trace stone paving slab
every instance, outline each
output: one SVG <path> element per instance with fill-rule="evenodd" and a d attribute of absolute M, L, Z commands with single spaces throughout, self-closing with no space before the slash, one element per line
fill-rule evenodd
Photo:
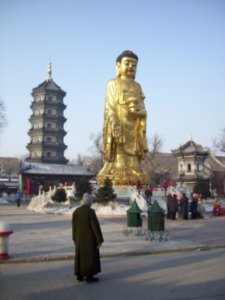
<path fill-rule="evenodd" d="M 209 218 L 198 220 L 191 220 L 185 221 L 181 220 L 171 221 L 166 220 L 166 229 L 169 233 L 167 241 L 160 241 L 156 239 L 152 241 L 146 239 L 145 230 L 147 230 L 147 220 L 143 219 L 142 235 L 136 236 L 136 229 L 132 229 L 132 234 L 124 235 L 124 229 L 126 226 L 126 216 L 108 217 L 99 217 L 100 224 L 102 229 L 105 242 L 103 244 L 100 251 L 102 257 L 118 256 L 125 255 L 139 255 L 185 251 L 205 250 L 217 247 L 225 247 L 225 237 L 224 232 L 225 218 Z M 36 262 L 40 261 L 63 260 L 74 259 L 74 247 L 72 239 L 71 220 L 71 216 L 67 215 L 54 215 L 38 214 L 27 210 L 25 205 L 19 208 L 9 205 L 1 205 L 0 210 L 0 221 L 4 221 L 11 224 L 13 232 L 9 239 L 9 252 L 10 258 L 7 260 L 0 260 L 0 263 Z"/>

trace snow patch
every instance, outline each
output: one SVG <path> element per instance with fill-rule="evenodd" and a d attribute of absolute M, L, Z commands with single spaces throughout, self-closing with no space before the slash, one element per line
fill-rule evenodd
<path fill-rule="evenodd" d="M 5 199 L 4 198 L 0 198 L 0 204 L 8 204 L 9 202 Z"/>

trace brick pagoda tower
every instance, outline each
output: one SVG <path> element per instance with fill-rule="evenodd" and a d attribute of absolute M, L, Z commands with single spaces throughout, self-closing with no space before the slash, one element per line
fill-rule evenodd
<path fill-rule="evenodd" d="M 52 79 L 51 62 L 49 62 L 47 76 L 45 81 L 32 90 L 32 94 L 33 100 L 31 104 L 32 114 L 29 120 L 31 124 L 31 128 L 28 133 L 30 137 L 30 143 L 26 146 L 29 152 L 29 156 L 26 160 L 27 162 L 42 163 L 66 164 L 68 161 L 64 156 L 64 152 L 67 147 L 64 143 L 64 139 L 66 132 L 64 129 L 64 124 L 67 120 L 64 116 L 64 110 L 66 106 L 63 102 L 66 92 L 61 89 Z"/>

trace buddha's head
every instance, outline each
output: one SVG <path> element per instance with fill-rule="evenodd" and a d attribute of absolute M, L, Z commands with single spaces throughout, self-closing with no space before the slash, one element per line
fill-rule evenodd
<path fill-rule="evenodd" d="M 127 51 L 123 51 L 117 58 L 116 61 L 116 65 L 117 77 L 126 78 L 135 78 L 138 60 L 138 56 L 134 53 L 132 51 L 126 50 Z"/>

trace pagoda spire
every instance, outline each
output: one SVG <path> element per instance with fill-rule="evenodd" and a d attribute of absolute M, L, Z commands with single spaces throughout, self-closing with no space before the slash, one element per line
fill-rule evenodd
<path fill-rule="evenodd" d="M 47 81 L 52 80 L 52 70 L 51 59 L 48 64 L 48 69 L 46 81 L 47 79 Z"/>

